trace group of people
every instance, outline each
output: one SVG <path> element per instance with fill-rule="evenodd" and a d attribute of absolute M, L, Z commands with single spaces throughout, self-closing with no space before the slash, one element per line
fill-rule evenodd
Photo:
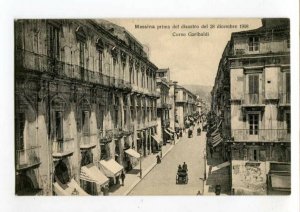
<path fill-rule="evenodd" d="M 188 171 L 187 164 L 184 162 L 182 166 L 180 164 L 178 167 L 178 172 L 182 172 L 183 171 L 187 172 Z"/>

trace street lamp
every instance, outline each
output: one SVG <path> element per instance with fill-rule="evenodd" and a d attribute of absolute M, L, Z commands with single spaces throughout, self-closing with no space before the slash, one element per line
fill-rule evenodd
<path fill-rule="evenodd" d="M 142 180 L 142 160 L 141 162 L 142 158 L 142 151 L 140 151 L 140 156 L 139 160 L 140 168 L 140 177 Z"/>

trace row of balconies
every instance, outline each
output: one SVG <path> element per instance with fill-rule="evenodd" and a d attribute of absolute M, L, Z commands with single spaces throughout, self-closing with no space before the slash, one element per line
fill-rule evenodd
<path fill-rule="evenodd" d="M 257 141 L 268 142 L 290 142 L 291 137 L 290 136 L 290 130 L 288 129 L 251 129 L 253 130 L 247 129 L 232 129 L 231 132 L 231 136 L 233 137 L 234 141 L 241 142 L 253 142 Z"/>
<path fill-rule="evenodd" d="M 284 105 L 289 105 L 290 103 L 290 93 L 278 93 L 278 95 L 272 95 L 268 96 L 264 94 L 260 93 L 256 94 L 252 94 L 246 93 L 242 98 L 242 105 L 261 105 L 265 104 L 265 100 L 278 100 L 278 103 Z"/>
<path fill-rule="evenodd" d="M 77 65 L 70 64 L 53 59 L 45 55 L 37 54 L 29 51 L 23 50 L 16 50 L 16 71 L 24 69 L 46 73 L 56 75 L 65 78 L 69 78 L 101 85 L 108 87 L 116 88 L 129 91 L 132 90 L 133 86 L 129 81 L 115 77 L 106 75 L 102 73 L 89 70 L 81 66 Z M 152 90 L 138 86 L 135 86 L 135 91 L 136 91 L 145 95 L 158 97 L 159 96 L 154 87 Z"/>

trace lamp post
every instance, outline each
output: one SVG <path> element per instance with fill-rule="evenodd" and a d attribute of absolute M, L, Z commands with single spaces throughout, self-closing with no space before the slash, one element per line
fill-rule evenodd
<path fill-rule="evenodd" d="M 142 151 L 140 151 L 140 156 L 139 160 L 140 168 L 140 177 L 142 180 L 142 160 L 141 162 L 142 158 L 142 153 L 141 155 Z"/>

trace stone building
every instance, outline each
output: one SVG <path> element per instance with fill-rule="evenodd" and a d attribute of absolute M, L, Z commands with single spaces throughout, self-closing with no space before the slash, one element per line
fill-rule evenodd
<path fill-rule="evenodd" d="M 183 129 L 185 126 L 185 120 L 189 119 L 193 119 L 192 116 L 194 116 L 196 114 L 197 110 L 196 103 L 197 105 L 197 96 L 182 86 L 177 84 L 175 87 L 175 104 L 176 108 L 175 113 L 175 120 L 178 121 L 179 125 L 179 127 Z"/>
<path fill-rule="evenodd" d="M 124 169 L 128 170 L 136 163 L 137 151 L 143 156 L 151 154 L 155 142 L 151 135 L 156 135 L 156 100 L 159 96 L 156 90 L 156 80 L 155 75 L 157 68 L 149 59 L 140 42 L 131 35 L 125 29 L 104 20 L 16 20 L 15 25 L 15 131 L 16 195 L 36 194 L 41 195 L 84 195 L 88 194 L 97 195 L 101 194 L 101 189 L 107 185 L 112 186 L 118 183 L 120 174 Z"/>
<path fill-rule="evenodd" d="M 175 124 L 171 125 L 170 116 L 170 111 L 172 107 L 170 96 L 170 72 L 169 68 L 165 69 L 158 69 L 156 73 L 157 91 L 159 94 L 160 92 L 160 97 L 157 101 L 157 114 L 158 130 L 158 134 L 162 139 L 164 144 L 174 139 L 174 125 Z"/>
<path fill-rule="evenodd" d="M 262 26 L 257 29 L 233 33 L 221 59 L 212 95 L 213 104 L 211 109 L 217 118 L 216 124 L 220 123 L 220 131 L 228 134 L 222 138 L 227 147 L 223 153 L 231 161 L 231 181 L 232 193 L 237 195 L 242 194 L 254 195 L 273 194 L 290 194 L 290 135 L 291 131 L 290 114 L 290 33 L 289 19 L 262 19 Z"/>

